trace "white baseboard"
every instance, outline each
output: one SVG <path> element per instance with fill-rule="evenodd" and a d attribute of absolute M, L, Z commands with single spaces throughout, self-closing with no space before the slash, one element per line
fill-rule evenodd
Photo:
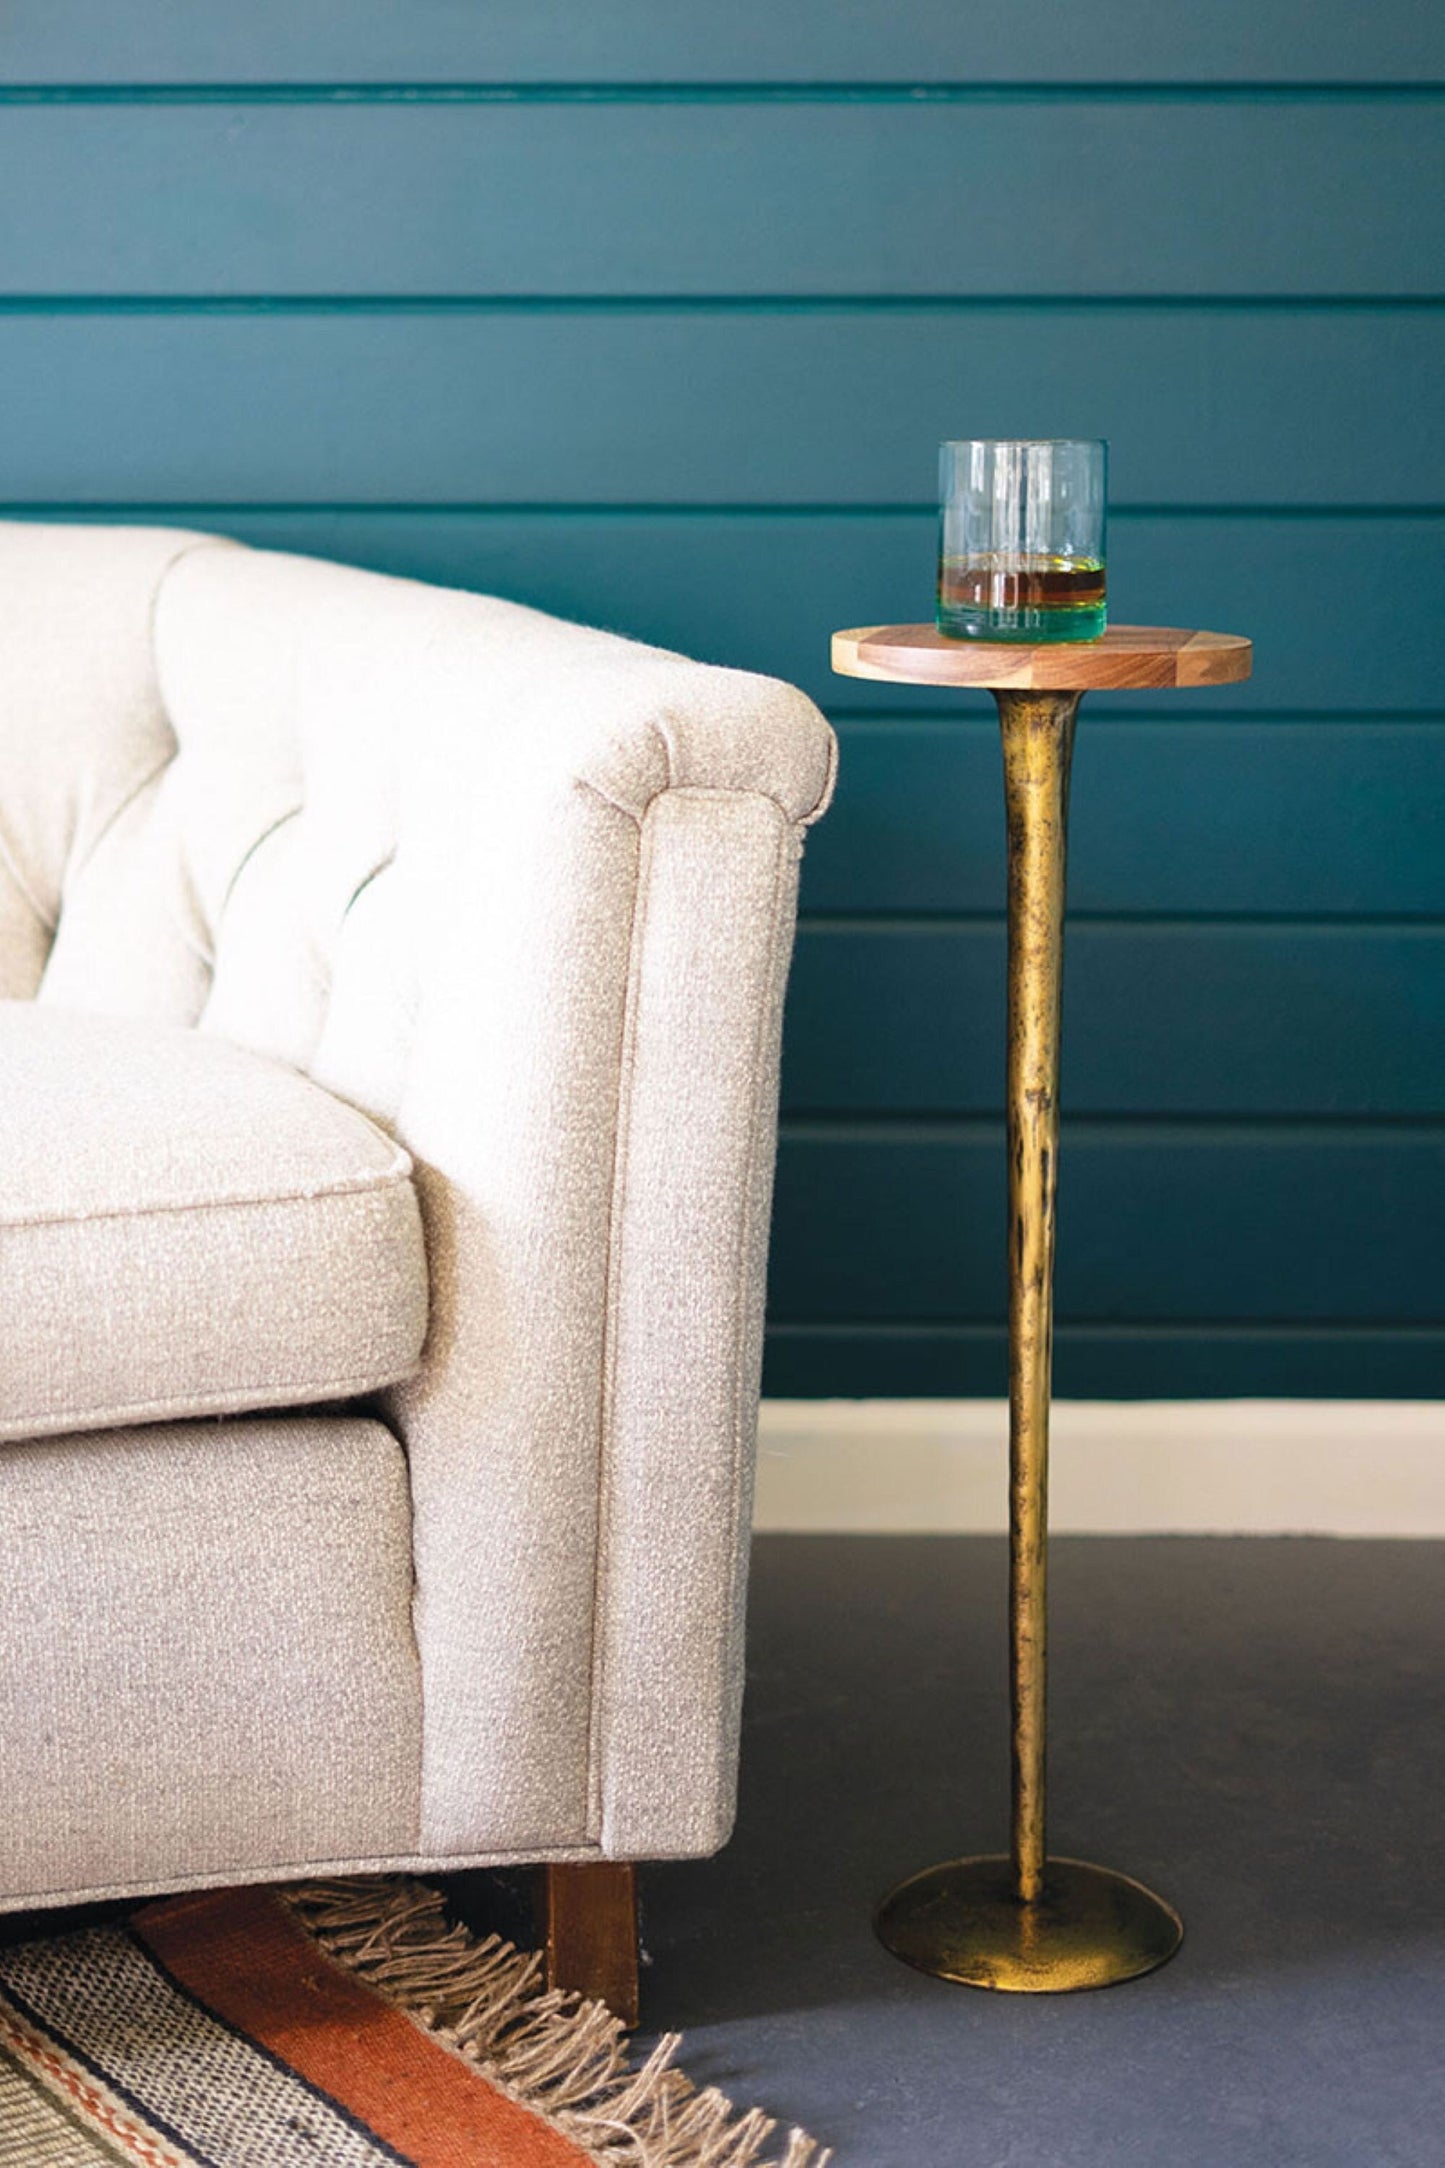
<path fill-rule="evenodd" d="M 1052 1414 L 1051 1523 L 1056 1532 L 1311 1534 L 1414 1537 L 1445 1537 L 1445 1402 L 1257 1401 L 1056 1403 Z M 773 1401 L 764 1401 L 760 1427 L 756 1529 L 769 1532 L 992 1533 L 1005 1527 L 1007 1413 L 1004 1401 Z"/>

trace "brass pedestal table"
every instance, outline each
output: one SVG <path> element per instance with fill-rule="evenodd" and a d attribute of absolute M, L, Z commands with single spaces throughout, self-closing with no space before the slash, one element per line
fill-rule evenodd
<path fill-rule="evenodd" d="M 894 1954 L 927 1973 L 972 1985 L 1012 1991 L 1059 1991 L 1104 1986 L 1149 1972 L 1175 1953 L 1184 1930 L 1172 1906 L 1115 1870 L 1047 1855 L 1045 1825 L 1047 1491 L 1057 1167 L 1060 1012 L 1069 776 L 1076 712 L 1086 689 L 1159 689 L 1224 684 L 1249 676 L 1252 644 L 1242 637 L 1164 628 L 1111 627 L 1097 642 L 1032 646 L 948 639 L 927 625 L 846 630 L 833 636 L 833 668 L 841 674 L 901 684 L 988 689 L 996 698 L 1002 734 L 1008 850 L 1008 996 L 1007 1115 L 1009 1184 L 1010 1679 L 1013 1780 L 1011 1853 L 947 1862 L 916 1875 L 885 1896 L 874 1919 L 879 1937 Z"/>

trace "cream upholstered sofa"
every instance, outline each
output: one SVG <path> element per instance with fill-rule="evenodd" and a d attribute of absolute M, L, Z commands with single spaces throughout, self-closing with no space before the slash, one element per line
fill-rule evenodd
<path fill-rule="evenodd" d="M 727 1836 L 734 1793 L 745 1567 L 782 1002 L 802 833 L 829 796 L 834 741 L 812 704 L 781 683 L 698 665 L 511 605 L 177 531 L 12 524 L 0 527 L 0 1679 L 0 1904 L 10 1907 L 338 1869 L 702 1855 Z"/>

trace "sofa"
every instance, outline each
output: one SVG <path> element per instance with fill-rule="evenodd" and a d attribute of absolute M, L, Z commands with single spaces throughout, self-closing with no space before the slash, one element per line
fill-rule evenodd
<path fill-rule="evenodd" d="M 0 1908 L 33 1908 L 221 1883 L 524 1863 L 549 1869 L 555 1973 L 588 1969 L 592 1914 L 626 1917 L 630 1862 L 708 1854 L 728 1836 L 735 1794 L 748 1534 L 782 1013 L 803 834 L 830 797 L 835 742 L 812 703 L 781 682 L 698 664 L 511 603 L 171 530 L 13 522 L 0 525 L 0 1705 Z"/>

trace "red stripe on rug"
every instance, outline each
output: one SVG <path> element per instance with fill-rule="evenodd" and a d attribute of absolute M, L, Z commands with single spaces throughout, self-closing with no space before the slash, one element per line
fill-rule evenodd
<path fill-rule="evenodd" d="M 222 2020 L 264 2047 L 420 2168 L 585 2168 L 589 2156 L 534 2112 L 516 2103 L 386 2002 L 330 1961 L 276 1898 L 263 1888 L 238 1888 L 169 1899 L 133 1914 L 128 1924 L 180 1985 Z"/>

